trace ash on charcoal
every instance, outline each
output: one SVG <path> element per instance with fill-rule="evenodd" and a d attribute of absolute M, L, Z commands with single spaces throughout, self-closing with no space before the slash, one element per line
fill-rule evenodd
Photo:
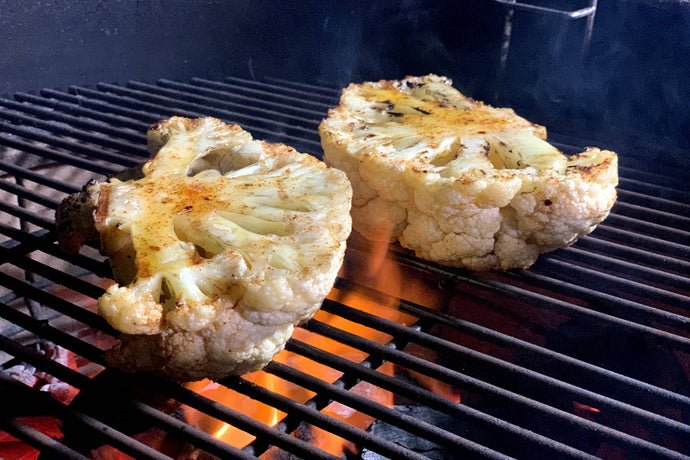
<path fill-rule="evenodd" d="M 433 460 L 446 460 L 458 457 L 444 448 L 426 439 L 420 437 L 414 434 L 380 421 L 378 421 L 371 425 L 370 432 L 373 434 L 393 442 L 405 448 L 422 454 Z M 395 410 L 425 422 L 431 423 L 440 428 L 451 431 L 457 430 L 457 419 L 429 408 L 421 406 L 401 405 L 395 406 Z M 380 460 L 388 458 L 364 448 L 361 457 L 364 460 Z"/>
<path fill-rule="evenodd" d="M 34 388 L 49 394 L 55 399 L 66 404 L 70 402 L 76 394 L 76 390 L 68 384 L 63 382 L 51 375 L 46 373 L 27 363 L 20 362 L 13 364 L 11 360 L 5 368 L 0 368 L 1 372 L 24 384 L 29 387 Z M 35 350 L 60 364 L 70 367 L 70 356 L 67 350 L 49 341 L 42 340 L 33 344 Z"/>

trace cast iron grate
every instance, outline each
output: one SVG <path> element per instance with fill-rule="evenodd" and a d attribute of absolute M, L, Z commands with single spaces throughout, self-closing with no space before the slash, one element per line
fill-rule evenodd
<path fill-rule="evenodd" d="M 80 391 L 71 404 L 64 404 L 0 371 L 0 428 L 45 453 L 70 458 L 88 457 L 94 448 L 106 443 L 135 458 L 168 458 L 134 436 L 151 426 L 187 444 L 220 458 L 283 455 L 299 458 L 333 458 L 306 434 L 312 425 L 352 444 L 363 458 L 541 457 L 578 458 L 600 457 L 681 458 L 690 454 L 690 232 L 690 195 L 685 177 L 668 166 L 644 164 L 644 155 L 634 157 L 622 152 L 619 200 L 609 218 L 592 234 L 568 248 L 543 257 L 531 270 L 475 274 L 427 263 L 394 246 L 388 249 L 385 261 L 406 280 L 417 280 L 424 294 L 382 287 L 360 269 L 378 249 L 355 235 L 350 242 L 344 270 L 322 312 L 386 335 L 379 342 L 351 327 L 338 327 L 318 317 L 303 326 L 303 332 L 356 349 L 364 358 L 358 362 L 294 337 L 286 346 L 290 352 L 338 372 L 338 377 L 327 381 L 285 362 L 273 362 L 263 371 L 311 392 L 308 400 L 301 402 L 243 378 L 228 378 L 222 385 L 286 413 L 277 423 L 269 425 L 179 385 L 149 375 L 129 376 L 104 367 L 101 349 L 65 325 L 65 318 L 106 335 L 114 333 L 100 317 L 82 305 L 102 294 L 101 282 L 110 272 L 95 251 L 71 257 L 60 252 L 55 243 L 53 212 L 65 194 L 75 192 L 90 178 L 111 174 L 145 160 L 145 130 L 152 122 L 172 116 L 215 116 L 241 125 L 259 139 L 289 143 L 302 152 L 321 155 L 316 126 L 338 99 L 337 89 L 275 79 L 252 81 L 229 77 L 224 80 L 134 82 L 16 94 L 0 100 L 0 193 L 0 349 L 5 369 L 22 361 Z M 161 409 L 160 399 L 196 409 L 256 437 L 248 446 L 238 449 Z M 99 370 L 90 376 L 27 346 L 40 341 L 55 343 Z M 377 420 L 369 429 L 352 425 L 323 410 L 334 401 Z M 31 416 L 49 415 L 59 420 L 63 436 L 53 439 L 30 425 Z M 354 389 L 363 382 L 392 394 L 392 402 L 384 405 Z M 347 295 L 351 293 L 382 306 L 381 310 L 356 307 Z M 572 154 L 583 144 L 570 140 L 557 145 Z M 385 308 L 403 313 L 405 321 L 392 319 L 381 313 Z M 75 438 L 74 432 L 91 432 L 88 443 Z"/>

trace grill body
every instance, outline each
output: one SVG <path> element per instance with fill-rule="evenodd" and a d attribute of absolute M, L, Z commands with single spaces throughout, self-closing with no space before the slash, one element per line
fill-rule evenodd
<path fill-rule="evenodd" d="M 3 213 L 15 221 L 2 224 L 3 351 L 18 361 L 27 362 L 79 390 L 83 399 L 99 403 L 63 405 L 45 402 L 69 429 L 100 431 L 99 441 L 134 455 L 154 455 L 128 432 L 131 420 L 140 418 L 217 456 L 259 455 L 274 447 L 298 456 L 324 454 L 309 443 L 290 436 L 304 422 L 327 430 L 370 452 L 390 457 L 421 454 L 375 433 L 377 429 L 394 429 L 431 443 L 447 456 L 459 449 L 468 454 L 488 457 L 550 455 L 579 457 L 617 452 L 672 458 L 688 451 L 688 284 L 687 193 L 680 190 L 683 178 L 650 173 L 625 165 L 633 161 L 622 152 L 620 199 L 609 218 L 593 233 L 571 247 L 545 256 L 529 271 L 474 274 L 429 264 L 393 247 L 385 258 L 401 271 L 401 280 L 418 280 L 415 291 L 390 293 L 390 287 L 380 288 L 359 270 L 373 251 L 370 242 L 352 237 L 343 275 L 334 286 L 339 293 L 355 292 L 384 306 L 393 295 L 395 308 L 409 316 L 410 327 L 387 319 L 380 309 L 363 310 L 338 297 L 325 301 L 323 311 L 386 333 L 389 337 L 383 344 L 315 318 L 303 330 L 355 347 L 367 357 L 361 362 L 352 362 L 295 338 L 286 349 L 342 372 L 339 378 L 329 383 L 283 363 L 271 363 L 265 371 L 316 393 L 306 405 L 238 377 L 222 384 L 288 413 L 277 427 L 261 424 L 179 386 L 151 377 L 122 376 L 107 368 L 92 378 L 22 346 L 23 334 L 53 342 L 98 365 L 104 365 L 100 349 L 58 326 L 65 316 L 91 328 L 112 333 L 101 319 L 75 302 L 75 295 L 94 301 L 102 291 L 98 281 L 110 275 L 98 255 L 65 256 L 56 246 L 51 213 L 66 193 L 77 191 L 87 178 L 107 175 L 145 159 L 143 130 L 151 123 L 174 114 L 188 116 L 212 115 L 238 122 L 265 139 L 287 141 L 303 151 L 319 156 L 316 124 L 337 98 L 337 90 L 269 79 L 260 82 L 229 77 L 221 81 L 196 78 L 188 82 L 161 80 L 154 84 L 132 81 L 125 85 L 99 84 L 92 88 L 74 86 L 66 91 L 45 89 L 39 95 L 17 92 L 12 99 L 2 99 L 3 188 L 13 199 L 3 200 Z M 237 450 L 165 413 L 148 399 L 127 393 L 115 406 L 103 403 L 103 395 L 113 395 L 113 385 L 124 385 L 186 404 L 240 427 L 258 438 L 246 450 Z M 2 418 L 2 428 L 42 448 L 55 449 L 29 429 L 16 426 L 32 409 L 26 405 L 31 392 L 5 376 L 2 382 L 6 406 L 14 409 Z M 333 400 L 379 419 L 369 432 L 354 428 L 321 412 Z M 394 393 L 394 407 L 383 406 L 351 390 L 361 381 Z M 452 389 L 459 402 L 413 377 L 419 374 Z M 431 421 L 419 421 L 400 408 L 429 411 Z M 399 379 L 380 371 L 383 363 L 393 363 Z M 67 445 L 71 456 L 86 447 Z M 425 293 L 434 292 L 434 302 L 424 301 Z M 577 150 L 576 145 L 558 144 L 565 150 Z M 129 414 L 123 422 L 111 413 Z M 274 109 L 290 106 L 292 112 Z"/>
<path fill-rule="evenodd" d="M 644 48 L 633 55 L 667 60 L 664 98 L 647 97 L 649 111 L 640 117 L 608 110 L 625 88 L 622 77 L 605 76 L 613 61 L 600 68 L 614 30 L 594 27 L 587 43 L 587 16 L 576 19 L 509 8 L 494 1 L 452 10 L 434 2 L 391 7 L 379 2 L 324 7 L 323 1 L 297 5 L 230 2 L 107 2 L 98 11 L 77 0 L 65 8 L 4 5 L 1 46 L 15 46 L 3 55 L 0 113 L 0 429 L 49 457 L 84 458 L 105 446 L 135 458 L 164 458 L 194 452 L 225 458 L 333 458 L 314 433 L 322 432 L 343 442 L 356 458 L 684 458 L 690 454 L 690 203 L 682 127 L 688 112 L 672 103 L 684 89 L 680 62 L 688 46 L 671 47 L 656 54 Z M 344 268 L 323 308 L 286 346 L 290 356 L 330 369 L 329 379 L 283 359 L 271 363 L 261 372 L 308 392 L 301 400 L 245 377 L 225 379 L 220 385 L 283 413 L 275 424 L 264 422 L 183 386 L 149 375 L 125 375 L 105 366 L 102 353 L 115 333 L 92 309 L 111 272 L 93 247 L 74 257 L 62 253 L 55 244 L 54 211 L 62 198 L 93 178 L 102 178 L 145 160 L 145 128 L 169 116 L 213 116 L 241 125 L 257 138 L 290 144 L 300 151 L 321 157 L 317 125 L 337 101 L 340 86 L 359 79 L 391 78 L 429 72 L 450 75 L 463 92 L 495 104 L 521 106 L 520 114 L 553 128 L 550 139 L 566 153 L 577 153 L 590 144 L 618 151 L 620 163 L 619 199 L 608 218 L 590 235 L 570 247 L 544 256 L 527 271 L 472 273 L 424 262 L 395 245 L 384 250 L 355 235 L 350 239 Z M 614 15 L 677 24 L 687 18 L 687 6 L 678 3 L 616 2 L 596 8 L 596 21 Z M 239 449 L 192 424 L 179 408 L 186 407 L 256 438 Z M 383 283 L 368 270 L 373 254 L 386 254 L 377 263 L 399 282 Z M 571 71 L 602 68 L 600 78 L 563 80 L 555 70 Z M 535 58 L 528 34 L 548 34 L 553 40 L 544 54 Z M 42 380 L 29 386 L 8 370 L 15 366 L 32 367 Z M 68 404 L 38 386 L 41 382 L 77 395 Z M 337 415 L 338 411 L 368 416 L 372 423 L 362 427 Z M 170 45 L 166 32 L 182 26 L 189 38 Z M 331 341 L 354 351 L 356 360 L 321 344 Z M 603 84 L 589 93 L 579 86 L 583 80 Z M 689 43 L 672 30 L 662 41 Z M 384 403 L 366 389 L 384 392 L 390 398 Z M 151 443 L 151 432 L 175 442 Z M 539 75 L 518 71 L 527 68 L 551 69 Z M 636 59 L 630 58 L 628 72 L 637 75 Z M 47 418 L 58 431 L 35 424 Z M 578 10 L 582 5 L 558 5 L 560 9 Z M 585 100 L 561 97 L 587 93 Z M 60 47 L 58 37 L 76 46 Z M 633 95 L 619 107 L 637 103 Z M 28 36 L 27 29 L 48 31 Z M 441 43 L 425 54 L 428 43 Z M 53 61 L 56 45 L 63 54 Z M 82 31 L 69 28 L 76 20 Z"/>

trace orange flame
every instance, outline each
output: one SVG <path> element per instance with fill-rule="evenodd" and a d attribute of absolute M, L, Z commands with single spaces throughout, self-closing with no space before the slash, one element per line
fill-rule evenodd
<path fill-rule="evenodd" d="M 385 294 L 384 299 L 374 301 L 355 289 L 343 291 L 334 288 L 327 298 L 349 306 L 401 324 L 413 324 L 416 318 L 398 310 L 399 300 L 403 295 L 420 296 L 426 302 L 436 302 L 434 289 L 429 289 L 422 283 L 416 284 L 414 279 L 402 281 L 404 277 L 400 266 L 386 257 L 388 250 L 388 242 L 374 243 L 371 252 L 364 260 L 354 260 L 355 265 L 365 268 L 358 274 L 349 273 L 345 263 L 340 275 L 352 278 L 361 277 L 361 283 Z M 209 381 L 188 384 L 188 388 L 247 415 L 271 427 L 278 423 L 286 416 L 283 412 Z M 253 436 L 207 415 L 189 409 L 187 416 L 187 422 L 240 449 L 255 440 Z M 296 328 L 292 338 L 356 363 L 364 361 L 368 356 L 366 352 L 301 328 Z M 315 378 L 331 383 L 337 381 L 343 373 L 299 354 L 284 350 L 275 357 L 275 361 L 300 370 Z M 334 327 L 381 344 L 387 344 L 392 338 L 390 334 L 321 310 L 313 318 Z M 302 387 L 262 371 L 242 377 L 274 392 L 303 403 L 313 397 L 314 393 Z M 326 452 L 339 456 L 348 451 L 355 452 L 355 445 L 333 434 L 312 426 L 309 430 L 309 442 Z M 332 402 L 321 411 L 358 428 L 366 429 L 375 421 L 373 417 L 366 415 L 338 402 Z M 394 403 L 392 393 L 365 382 L 360 382 L 349 390 L 389 407 Z M 385 363 L 376 370 L 390 376 L 394 374 L 395 366 L 390 363 Z M 267 458 L 278 458 L 281 454 L 272 448 L 262 457 Z M 457 395 L 449 389 L 441 388 L 454 399 Z"/>
<path fill-rule="evenodd" d="M 269 426 L 274 426 L 285 416 L 283 412 L 219 384 L 208 380 L 197 382 L 187 383 L 187 388 L 211 399 L 227 405 L 237 411 L 253 418 Z M 210 434 L 215 438 L 239 448 L 245 447 L 255 440 L 254 436 L 234 426 L 218 420 L 204 413 L 185 407 L 186 422 Z M 246 380 L 251 381 L 272 391 L 277 391 L 275 379 L 269 374 L 259 371 L 243 376 Z"/>

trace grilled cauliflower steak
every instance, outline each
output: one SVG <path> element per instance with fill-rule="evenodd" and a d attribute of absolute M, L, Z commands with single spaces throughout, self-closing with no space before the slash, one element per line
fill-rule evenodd
<path fill-rule="evenodd" d="M 102 253 L 109 257 L 116 281 L 98 301 L 100 314 L 113 326 L 124 334 L 120 344 L 105 354 L 109 363 L 126 370 L 150 369 L 181 381 L 215 379 L 260 369 L 284 346 L 295 325 L 312 317 L 330 290 L 341 265 L 351 225 L 350 210 L 352 190 L 345 174 L 306 154 L 302 154 L 285 145 L 253 140 L 247 131 L 212 118 L 190 119 L 175 117 L 152 126 L 148 133 L 149 149 L 154 156 L 143 166 L 141 178 L 128 180 L 112 178 L 107 182 L 86 185 L 83 192 L 65 199 L 56 216 L 61 246 L 68 251 L 78 250 L 84 238 L 99 234 Z"/>
<path fill-rule="evenodd" d="M 476 270 L 526 268 L 535 262 L 539 254 L 572 244 L 578 237 L 588 234 L 607 216 L 616 199 L 617 157 L 613 152 L 591 148 L 574 156 L 566 156 L 547 142 L 545 129 L 518 116 L 510 109 L 492 107 L 466 97 L 452 87 L 449 79 L 433 75 L 408 77 L 400 81 L 384 81 L 353 84 L 343 90 L 339 105 L 330 111 L 319 127 L 326 162 L 346 172 L 354 189 L 352 215 L 354 229 L 370 240 L 396 240 L 422 258 L 443 264 Z"/>

